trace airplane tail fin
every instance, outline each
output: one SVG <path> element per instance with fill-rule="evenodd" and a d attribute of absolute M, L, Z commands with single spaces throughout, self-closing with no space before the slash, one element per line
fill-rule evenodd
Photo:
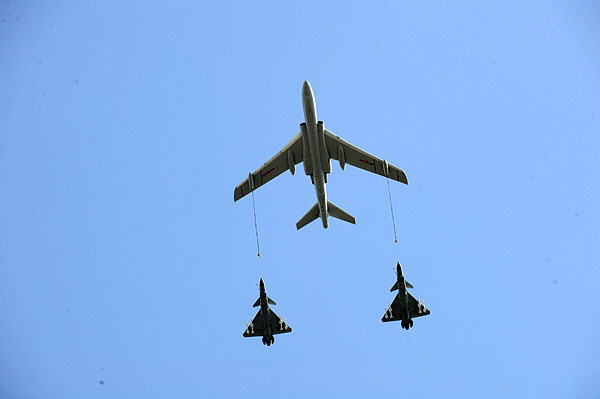
<path fill-rule="evenodd" d="M 298 230 L 315 220 L 319 217 L 320 213 L 320 212 L 318 204 L 317 202 L 313 207 L 311 207 L 307 213 L 296 223 L 296 226 Z"/>
<path fill-rule="evenodd" d="M 354 217 L 346 212 L 342 209 L 338 207 L 334 204 L 329 201 L 328 202 L 328 211 L 329 215 L 335 218 L 354 224 L 356 223 Z"/>
<path fill-rule="evenodd" d="M 333 217 L 350 223 L 355 224 L 355 218 L 334 204 L 329 201 L 327 203 L 328 214 Z M 298 230 L 320 217 L 320 210 L 317 202 L 296 224 Z"/>

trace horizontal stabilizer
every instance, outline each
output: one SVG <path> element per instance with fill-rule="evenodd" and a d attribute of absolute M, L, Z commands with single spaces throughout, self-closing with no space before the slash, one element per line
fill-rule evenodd
<path fill-rule="evenodd" d="M 351 215 L 346 212 L 342 209 L 338 207 L 334 204 L 329 201 L 328 202 L 327 206 L 328 210 L 328 214 L 333 217 L 350 223 L 355 224 L 355 218 Z"/>
<path fill-rule="evenodd" d="M 276 302 L 271 299 L 272 298 L 267 297 L 267 302 L 272 305 L 276 305 Z M 253 307 L 257 307 L 260 306 L 260 297 L 259 297 L 254 304 Z"/>
<path fill-rule="evenodd" d="M 298 230 L 315 220 L 319 217 L 320 213 L 320 211 L 318 203 L 316 203 L 296 224 L 296 226 Z"/>
<path fill-rule="evenodd" d="M 391 286 L 390 292 L 392 292 L 396 290 L 398 290 L 398 282 L 396 281 L 392 287 Z M 406 288 L 415 288 L 409 282 L 405 281 L 405 284 Z"/>

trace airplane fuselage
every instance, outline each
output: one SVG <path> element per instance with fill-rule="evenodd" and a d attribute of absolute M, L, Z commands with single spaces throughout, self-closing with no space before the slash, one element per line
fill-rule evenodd
<path fill-rule="evenodd" d="M 408 306 L 408 292 L 406 287 L 405 282 L 403 277 L 398 277 L 398 283 L 399 291 L 397 295 L 400 297 L 402 310 L 402 318 L 406 323 L 410 322 L 410 314 Z"/>
<path fill-rule="evenodd" d="M 313 91 L 309 83 L 305 82 L 303 87 L 302 96 L 305 121 L 300 126 L 303 137 L 304 149 L 303 161 L 306 174 L 311 176 L 311 179 L 314 186 L 320 213 L 320 217 L 324 228 L 328 228 L 328 216 L 326 186 L 327 179 L 326 175 L 331 172 L 331 166 L 329 154 L 325 144 L 324 127 L 322 122 L 317 120 L 317 113 L 315 100 Z"/>
<path fill-rule="evenodd" d="M 397 278 L 398 296 L 400 300 L 401 306 L 401 312 L 402 326 L 407 329 L 413 323 L 410 316 L 408 295 L 408 291 L 402 269 L 398 262 L 396 270 Z"/>
<path fill-rule="evenodd" d="M 268 301 L 264 284 L 261 279 L 260 286 L 260 304 L 261 314 L 264 320 L 265 330 L 263 336 L 263 344 L 267 341 L 271 341 L 273 337 L 270 320 L 270 314 L 269 310 Z"/>

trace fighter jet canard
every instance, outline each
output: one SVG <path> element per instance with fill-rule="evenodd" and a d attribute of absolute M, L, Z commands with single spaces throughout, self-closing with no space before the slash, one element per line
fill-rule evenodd
<path fill-rule="evenodd" d="M 320 217 L 324 228 L 328 228 L 328 215 L 355 225 L 355 218 L 343 210 L 327 200 L 326 190 L 327 174 L 331 172 L 331 159 L 337 160 L 342 170 L 348 164 L 385 177 L 407 184 L 408 180 L 404 171 L 348 143 L 325 128 L 323 122 L 318 120 L 315 100 L 312 88 L 308 81 L 304 81 L 302 96 L 305 121 L 300 124 L 300 132 L 279 152 L 234 189 L 234 202 L 265 184 L 287 170 L 294 174 L 296 165 L 302 161 L 305 174 L 309 175 L 314 186 L 318 202 L 295 224 L 298 230 Z"/>
<path fill-rule="evenodd" d="M 390 293 L 398 289 L 398 293 L 390 306 L 386 311 L 382 318 L 382 322 L 396 321 L 401 320 L 401 326 L 407 330 L 414 325 L 412 318 L 429 315 L 430 312 L 421 301 L 417 301 L 407 290 L 414 287 L 404 279 L 401 265 L 397 263 L 396 271 L 397 273 L 397 280 L 390 290 Z"/>
<path fill-rule="evenodd" d="M 243 336 L 246 337 L 253 337 L 262 336 L 262 340 L 263 344 L 269 346 L 274 343 L 274 335 L 279 334 L 288 333 L 292 331 L 291 327 L 287 324 L 285 320 L 281 320 L 269 307 L 269 304 L 276 305 L 275 301 L 267 296 L 263 279 L 261 279 L 259 283 L 260 287 L 260 294 L 253 307 L 261 306 L 253 320 L 248 324 Z"/>

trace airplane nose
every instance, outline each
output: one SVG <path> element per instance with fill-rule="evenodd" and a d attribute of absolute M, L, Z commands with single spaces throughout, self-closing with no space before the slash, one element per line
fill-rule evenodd
<path fill-rule="evenodd" d="M 303 88 L 303 92 L 304 96 L 309 96 L 312 92 L 312 88 L 309 82 L 308 81 L 304 81 Z"/>

